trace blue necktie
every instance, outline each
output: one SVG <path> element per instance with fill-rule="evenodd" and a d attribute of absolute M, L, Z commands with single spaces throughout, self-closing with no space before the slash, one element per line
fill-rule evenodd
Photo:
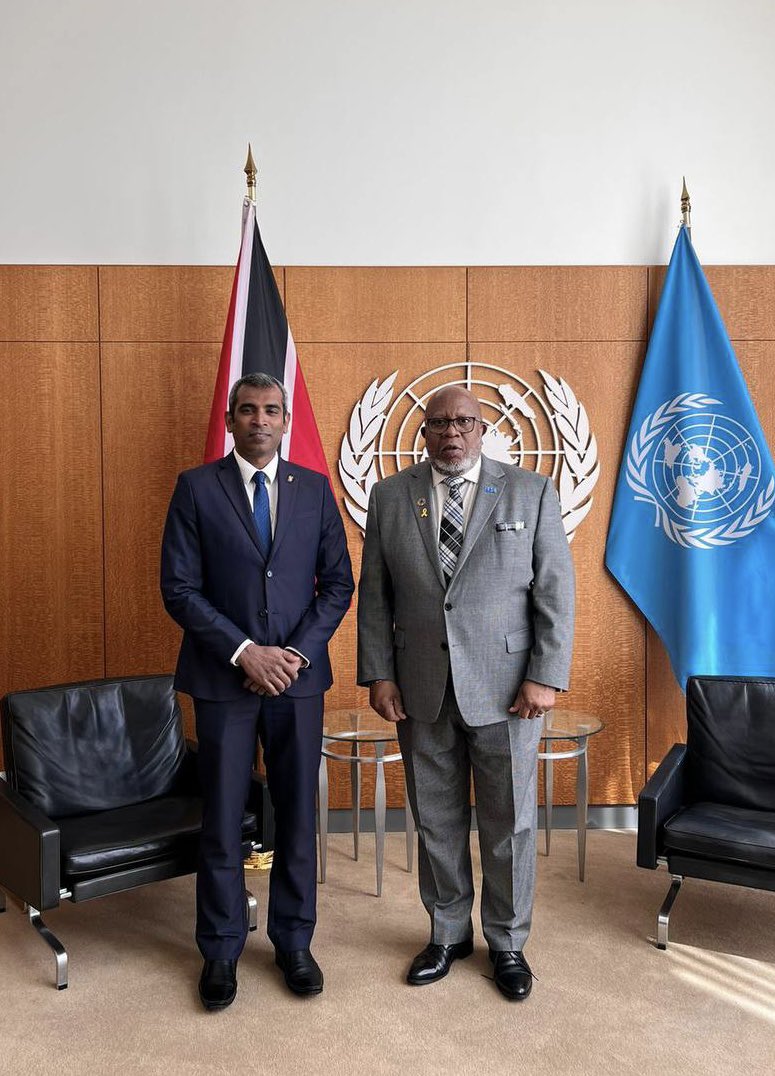
<path fill-rule="evenodd" d="M 272 542 L 271 522 L 268 492 L 266 488 L 266 476 L 263 471 L 256 471 L 253 477 L 255 485 L 253 510 L 254 520 L 259 540 L 259 544 L 264 557 L 268 558 Z"/>

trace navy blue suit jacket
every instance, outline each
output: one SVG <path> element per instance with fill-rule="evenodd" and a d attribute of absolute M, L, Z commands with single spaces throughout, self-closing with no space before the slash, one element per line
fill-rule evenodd
<path fill-rule="evenodd" d="M 226 701 L 244 696 L 244 671 L 229 664 L 233 653 L 247 637 L 259 645 L 292 646 L 309 659 L 310 665 L 287 690 L 289 696 L 303 697 L 323 693 L 333 682 L 327 644 L 350 605 L 354 584 L 342 521 L 326 477 L 280 459 L 277 473 L 278 495 L 275 532 L 269 559 L 265 560 L 260 550 L 252 512 L 236 460 L 231 453 L 223 459 L 180 474 L 168 511 L 162 546 L 161 587 L 166 610 L 184 630 L 174 687 L 201 700 Z"/>

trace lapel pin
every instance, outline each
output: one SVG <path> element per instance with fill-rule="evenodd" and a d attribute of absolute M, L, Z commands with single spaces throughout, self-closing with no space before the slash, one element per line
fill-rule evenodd
<path fill-rule="evenodd" d="M 493 494 L 497 492 L 497 487 L 490 485 L 484 486 L 484 492 L 488 494 Z"/>
<path fill-rule="evenodd" d="M 425 498 L 419 498 L 416 502 L 417 506 L 421 508 L 425 507 L 427 503 Z"/>
<path fill-rule="evenodd" d="M 287 482 L 290 483 L 294 481 L 294 474 L 293 476 L 292 474 L 287 476 Z"/>
<path fill-rule="evenodd" d="M 422 508 L 421 512 L 420 513 L 421 518 L 427 518 L 428 516 L 428 512 L 427 508 Z"/>

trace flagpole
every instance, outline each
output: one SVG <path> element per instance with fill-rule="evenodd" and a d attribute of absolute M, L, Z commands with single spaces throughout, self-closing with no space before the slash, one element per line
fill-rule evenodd
<path fill-rule="evenodd" d="M 255 206 L 256 200 L 256 183 L 257 169 L 252 154 L 252 150 L 249 142 L 248 149 L 248 154 L 244 169 L 247 182 L 247 197 Z"/>
<path fill-rule="evenodd" d="M 686 185 L 685 177 L 683 177 L 683 185 L 681 199 L 682 223 L 686 230 L 691 239 L 691 208 L 690 197 Z"/>

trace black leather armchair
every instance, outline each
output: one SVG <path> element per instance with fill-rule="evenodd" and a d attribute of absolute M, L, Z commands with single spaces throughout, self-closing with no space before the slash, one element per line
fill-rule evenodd
<path fill-rule="evenodd" d="M 5 908 L 4 889 L 24 903 L 31 922 L 57 955 L 57 988 L 67 987 L 67 953 L 41 919 L 41 912 L 58 907 L 60 900 L 83 901 L 196 871 L 202 805 L 197 781 L 196 745 L 184 740 L 179 705 L 169 675 L 90 681 L 10 694 L 3 698 L 0 713 L 7 778 L 0 782 L 0 912 Z M 256 774 L 243 822 L 243 852 L 247 857 L 273 825 L 265 786 Z M 255 929 L 256 901 L 247 893 L 251 929 Z"/>
<path fill-rule="evenodd" d="M 670 911 L 685 876 L 775 891 L 775 679 L 755 678 L 692 677 L 687 683 L 687 744 L 674 744 L 639 796 L 637 866 L 653 869 L 665 861 L 672 876 L 671 886 L 658 916 L 657 946 L 666 950 Z"/>

